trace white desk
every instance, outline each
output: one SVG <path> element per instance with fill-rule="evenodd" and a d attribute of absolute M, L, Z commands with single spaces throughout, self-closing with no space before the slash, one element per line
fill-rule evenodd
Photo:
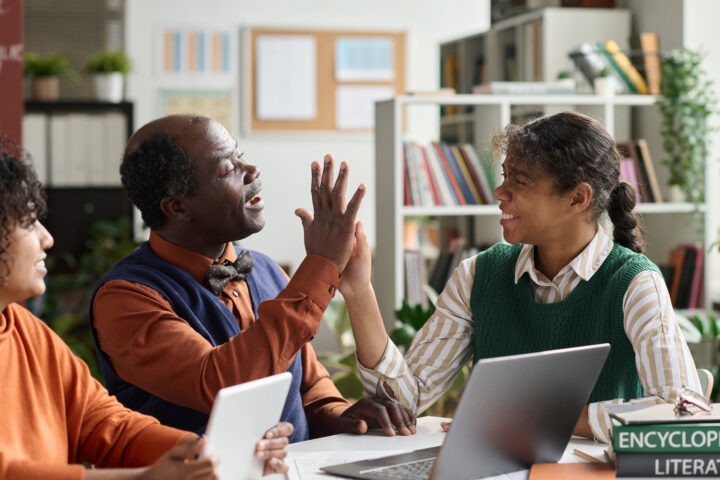
<path fill-rule="evenodd" d="M 381 431 L 360 435 L 341 434 L 298 443 L 289 446 L 286 461 L 290 467 L 289 480 L 325 480 L 342 478 L 320 473 L 309 473 L 317 467 L 350 460 L 389 455 L 395 453 L 440 445 L 443 441 L 445 435 L 440 426 L 440 422 L 447 419 L 436 417 L 420 417 L 418 421 L 416 435 L 387 437 Z M 602 459 L 605 445 L 588 440 L 573 438 L 560 461 L 567 462 L 580 462 L 584 461 L 571 452 L 576 448 Z M 527 470 L 491 478 L 498 480 L 502 479 L 523 480 L 527 479 Z M 275 480 L 284 479 L 281 474 L 263 478 Z"/>

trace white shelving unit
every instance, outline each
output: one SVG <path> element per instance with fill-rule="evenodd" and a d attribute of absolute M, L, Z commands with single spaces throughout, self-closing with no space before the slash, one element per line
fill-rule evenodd
<path fill-rule="evenodd" d="M 416 114 L 437 115 L 441 130 L 458 125 L 471 132 L 463 141 L 471 141 L 479 153 L 487 148 L 488 132 L 510 123 L 515 108 L 542 107 L 543 111 L 575 110 L 601 120 L 614 137 L 620 140 L 631 138 L 631 118 L 636 110 L 653 109 L 657 97 L 645 95 L 623 95 L 607 98 L 591 95 L 554 95 L 550 96 L 520 95 L 511 96 L 495 95 L 455 95 L 430 97 L 400 96 L 376 103 L 375 134 L 376 166 L 376 248 L 373 272 L 373 281 L 383 317 L 388 330 L 394 325 L 394 311 L 401 305 L 404 292 L 403 224 L 406 218 L 421 216 L 450 217 L 461 219 L 474 218 L 476 240 L 489 243 L 502 242 L 502 232 L 499 223 L 500 212 L 496 205 L 448 206 L 427 207 L 403 206 L 403 141 L 410 140 L 426 143 L 443 139 L 443 135 L 421 139 L 404 130 L 405 119 Z M 636 207 L 646 226 L 647 255 L 658 264 L 666 262 L 669 249 L 678 243 L 690 241 L 705 242 L 708 234 L 697 231 L 689 220 L 695 210 L 694 205 L 683 203 L 647 203 Z M 473 106 L 473 112 L 439 119 L 440 107 L 449 105 Z M 674 234 L 666 234 L 667 223 L 673 225 Z M 656 169 L 663 169 L 658 163 L 659 159 L 654 157 Z M 653 231 L 662 231 L 661 235 L 653 236 Z M 706 270 L 706 280 L 711 273 Z"/>
<path fill-rule="evenodd" d="M 548 7 L 535 10 L 494 23 L 488 31 L 462 37 L 444 42 L 440 45 L 440 58 L 444 76 L 442 86 L 454 87 L 458 93 L 469 93 L 475 84 L 493 81 L 517 80 L 526 81 L 554 81 L 559 71 L 573 69 L 573 63 L 567 53 L 584 42 L 596 42 L 614 39 L 623 47 L 627 47 L 631 26 L 631 11 L 626 9 Z M 454 69 L 458 75 L 449 79 Z"/>

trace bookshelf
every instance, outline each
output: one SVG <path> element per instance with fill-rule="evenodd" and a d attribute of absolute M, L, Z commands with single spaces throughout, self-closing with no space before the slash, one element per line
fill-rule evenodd
<path fill-rule="evenodd" d="M 613 39 L 625 47 L 631 32 L 631 11 L 626 9 L 580 8 L 558 8 L 550 7 L 535 10 L 494 23 L 488 31 L 446 41 L 440 45 L 441 86 L 455 88 L 458 93 L 470 93 L 474 85 L 495 81 L 554 81 L 561 70 L 573 70 L 573 63 L 567 53 L 584 42 L 595 42 Z"/>
<path fill-rule="evenodd" d="M 119 167 L 126 143 L 134 128 L 134 106 L 132 102 L 108 102 L 77 100 L 45 101 L 26 101 L 23 119 L 23 146 L 32 155 L 36 171 L 47 192 L 48 214 L 45 223 L 55 240 L 54 252 L 68 252 L 76 256 L 84 250 L 89 226 L 100 220 L 116 220 L 122 217 L 132 218 L 132 207 L 120 183 Z"/>
<path fill-rule="evenodd" d="M 447 141 L 442 132 L 451 118 L 441 116 L 440 111 L 448 106 L 472 107 L 472 113 L 463 114 L 462 123 L 471 125 L 470 134 L 462 140 L 471 142 L 478 152 L 487 151 L 489 133 L 511 122 L 516 109 L 540 109 L 544 112 L 566 110 L 575 110 L 599 119 L 617 140 L 631 138 L 633 118 L 644 110 L 655 109 L 656 96 L 646 95 L 622 95 L 607 97 L 586 94 L 568 95 L 480 95 L 461 94 L 453 96 L 419 97 L 401 96 L 376 103 L 375 136 L 376 170 L 376 248 L 373 272 L 373 281 L 383 317 L 388 330 L 394 323 L 394 310 L 400 307 L 404 293 L 404 276 L 403 227 L 405 220 L 414 217 L 439 217 L 444 221 L 457 222 L 461 225 L 471 223 L 472 237 L 475 243 L 494 243 L 502 241 L 502 232 L 499 224 L 500 212 L 496 205 L 437 206 L 430 207 L 408 206 L 403 205 L 403 142 L 409 140 L 428 143 L 439 140 Z M 702 243 L 706 241 L 707 232 L 698 232 L 690 220 L 695 213 L 695 206 L 687 203 L 667 202 L 639 204 L 636 210 L 644 222 L 648 256 L 657 263 L 667 263 L 668 251 L 678 243 L 691 241 Z M 441 132 L 433 138 L 418 138 L 404 128 L 404 118 L 416 115 L 434 115 L 438 117 Z M 653 157 L 657 169 L 663 168 L 658 165 L 659 154 Z M 705 270 L 706 285 L 711 272 Z M 701 206 L 699 214 L 703 214 L 706 206 Z"/>

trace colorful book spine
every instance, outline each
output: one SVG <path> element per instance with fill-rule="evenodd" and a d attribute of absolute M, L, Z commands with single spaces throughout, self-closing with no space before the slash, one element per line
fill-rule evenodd
<path fill-rule="evenodd" d="M 627 477 L 669 477 L 673 478 L 682 477 L 709 477 L 716 478 L 720 477 L 720 456 L 716 453 L 616 453 L 616 478 Z"/>
<path fill-rule="evenodd" d="M 615 423 L 613 431 L 613 448 L 616 453 L 713 453 L 720 459 L 720 422 L 703 422 L 697 423 L 690 422 L 686 423 L 638 424 L 623 425 Z"/>
<path fill-rule="evenodd" d="M 446 179 L 451 186 L 451 190 L 454 194 L 455 202 L 456 205 L 465 205 L 466 203 L 463 193 L 456 179 L 449 161 L 446 157 L 442 144 L 438 143 L 434 143 L 433 146 L 442 167 L 443 175 L 444 173 Z"/>
<path fill-rule="evenodd" d="M 451 169 L 451 173 L 454 177 L 456 182 L 460 189 L 460 194 L 464 200 L 464 204 L 474 204 L 476 203 L 472 195 L 470 188 L 465 179 L 460 168 L 457 157 L 456 159 L 452 148 L 449 144 L 441 143 L 441 147 Z"/>
<path fill-rule="evenodd" d="M 461 149 L 473 167 L 478 176 L 483 193 L 483 196 L 486 200 L 487 205 L 496 203 L 493 194 L 495 187 L 494 183 L 489 179 L 493 178 L 491 173 L 492 167 L 486 164 L 481 160 L 472 144 L 467 143 L 463 144 Z"/>
<path fill-rule="evenodd" d="M 429 166 L 440 196 L 441 201 L 438 205 L 444 205 L 451 206 L 457 204 L 454 193 L 448 179 L 446 177 L 446 173 L 443 168 L 434 147 L 432 146 L 426 146 L 424 149 Z"/>
<path fill-rule="evenodd" d="M 631 61 L 614 40 L 609 40 L 604 43 L 604 48 L 612 57 L 614 63 L 630 81 L 638 94 L 648 94 L 648 87 L 646 81 L 633 65 Z"/>
<path fill-rule="evenodd" d="M 461 171 L 463 177 L 470 191 L 474 204 L 482 204 L 485 203 L 471 174 L 464 158 L 458 146 L 452 146 L 451 149 Z"/>

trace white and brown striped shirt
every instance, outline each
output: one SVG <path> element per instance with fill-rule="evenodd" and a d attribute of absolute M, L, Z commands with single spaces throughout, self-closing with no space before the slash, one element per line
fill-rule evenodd
<path fill-rule="evenodd" d="M 418 333 L 405 357 L 389 339 L 383 358 L 372 370 L 358 363 L 365 390 L 370 394 L 389 395 L 419 412 L 427 408 L 450 387 L 458 371 L 472 358 L 474 326 L 470 304 L 470 299 L 475 270 L 475 256 L 465 260 L 457 267 L 437 301 L 435 313 Z M 623 300 L 625 331 L 634 348 L 638 373 L 647 396 L 629 402 L 651 404 L 674 400 L 681 384 L 700 392 L 700 385 L 692 357 L 676 320 L 664 279 L 657 272 L 645 271 L 640 273 L 631 281 Z M 589 280 L 608 256 L 613 246 L 613 240 L 599 227 L 598 231 L 588 246 L 551 280 L 534 267 L 534 246 L 524 245 L 515 266 L 515 283 L 525 273 L 529 274 L 535 300 L 544 303 L 558 302 L 567 297 L 580 282 Z M 622 399 L 589 404 L 590 425 L 597 441 L 609 442 L 610 421 L 603 407 L 603 403 L 622 403 Z"/>

